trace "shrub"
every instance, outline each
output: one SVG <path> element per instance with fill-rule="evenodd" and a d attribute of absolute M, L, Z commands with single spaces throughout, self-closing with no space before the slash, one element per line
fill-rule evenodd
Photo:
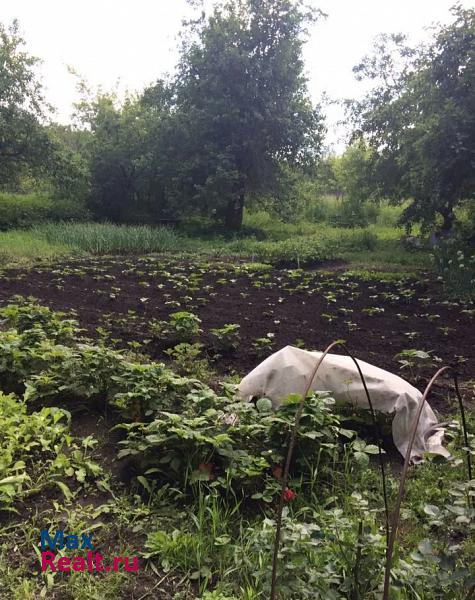
<path fill-rule="evenodd" d="M 82 220 L 86 219 L 88 215 L 87 211 L 81 203 L 68 200 L 54 200 L 47 196 L 34 193 L 28 194 L 14 194 L 0 193 L 0 230 L 5 230 L 31 227 L 35 225 L 49 221 L 59 221 Z"/>
<path fill-rule="evenodd" d="M 330 216 L 329 214 L 328 221 L 335 226 L 349 228 L 364 227 L 377 221 L 379 210 L 375 204 L 371 203 L 358 203 L 347 201 L 343 201 L 333 206 Z"/>
<path fill-rule="evenodd" d="M 238 240 L 229 244 L 227 248 L 228 252 L 249 256 L 253 259 L 277 265 L 284 265 L 300 266 L 316 264 L 326 260 L 339 258 L 342 253 L 350 251 L 373 250 L 377 247 L 378 239 L 374 233 L 366 229 L 339 230 L 334 228 L 322 228 L 321 232 L 310 235 L 293 236 L 281 241 L 260 242 L 255 240 Z"/>
<path fill-rule="evenodd" d="M 51 209 L 51 199 L 47 197 L 34 194 L 23 195 L 2 193 L 0 196 L 0 230 L 4 230 L 29 227 L 37 223 L 47 220 Z"/>

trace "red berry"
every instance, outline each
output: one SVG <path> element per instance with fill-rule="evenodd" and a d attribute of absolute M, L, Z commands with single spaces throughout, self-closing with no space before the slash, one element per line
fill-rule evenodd
<path fill-rule="evenodd" d="M 297 495 L 296 494 L 292 489 L 288 488 L 286 488 L 283 493 L 283 498 L 285 502 L 289 502 L 295 499 Z"/>

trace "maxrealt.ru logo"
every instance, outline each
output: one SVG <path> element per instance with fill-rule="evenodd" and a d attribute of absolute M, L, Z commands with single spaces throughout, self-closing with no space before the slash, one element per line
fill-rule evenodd
<path fill-rule="evenodd" d="M 58 571 L 67 572 L 71 571 L 80 572 L 86 571 L 91 572 L 115 572 L 121 570 L 133 572 L 138 571 L 138 557 L 116 556 L 104 563 L 105 558 L 99 553 L 94 551 L 92 539 L 92 534 L 66 535 L 63 530 L 58 530 L 52 535 L 46 530 L 41 530 L 40 544 L 41 548 L 41 569 L 44 573 L 49 569 L 54 572 Z M 85 556 L 80 555 L 72 556 L 57 555 L 55 552 L 66 549 L 86 552 Z"/>

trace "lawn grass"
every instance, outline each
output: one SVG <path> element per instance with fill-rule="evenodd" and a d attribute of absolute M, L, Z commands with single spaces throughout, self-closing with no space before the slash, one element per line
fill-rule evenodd
<path fill-rule="evenodd" d="M 109 223 L 46 223 L 27 230 L 16 230 L 0 233 L 0 264 L 29 264 L 36 260 L 53 259 L 67 255 L 89 254 L 94 255 L 140 255 L 154 253 L 162 253 L 172 255 L 197 254 L 212 258 L 232 257 L 294 268 L 318 265 L 327 261 L 342 260 L 348 263 L 349 268 L 390 271 L 426 269 L 430 267 L 430 256 L 427 250 L 409 250 L 399 241 L 404 231 L 392 225 L 375 223 L 365 228 L 344 228 L 331 226 L 326 223 L 284 223 L 271 218 L 265 212 L 245 218 L 243 233 L 231 240 L 217 234 L 203 238 L 188 236 L 167 227 L 117 225 Z"/>
<path fill-rule="evenodd" d="M 0 233 L 0 266 L 4 265 L 13 264 L 21 266 L 25 266 L 39 259 L 54 259 L 71 254 L 71 246 L 57 242 L 52 242 L 40 237 L 31 231 L 14 230 Z"/>

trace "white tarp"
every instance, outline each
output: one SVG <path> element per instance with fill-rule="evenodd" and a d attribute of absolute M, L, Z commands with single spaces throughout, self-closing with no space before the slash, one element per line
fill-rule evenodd
<path fill-rule="evenodd" d="M 284 398 L 293 393 L 304 394 L 316 364 L 323 353 L 306 351 L 292 346 L 287 346 L 263 361 L 241 381 L 237 391 L 241 397 L 248 400 L 254 397 L 265 397 L 272 400 L 274 408 L 278 407 Z M 394 442 L 400 453 L 405 456 L 409 442 L 412 426 L 422 394 L 414 387 L 400 377 L 363 361 L 357 360 L 365 379 L 374 410 L 386 413 L 394 413 L 392 428 Z M 357 369 L 352 359 L 348 356 L 327 354 L 319 368 L 311 387 L 314 391 L 329 391 L 338 403 L 350 404 L 360 408 L 369 409 L 367 397 Z M 424 451 L 449 456 L 447 450 L 443 448 L 442 443 L 444 432 L 429 404 L 425 402 L 420 419 L 411 453 L 411 461 L 416 462 L 422 460 Z"/>

